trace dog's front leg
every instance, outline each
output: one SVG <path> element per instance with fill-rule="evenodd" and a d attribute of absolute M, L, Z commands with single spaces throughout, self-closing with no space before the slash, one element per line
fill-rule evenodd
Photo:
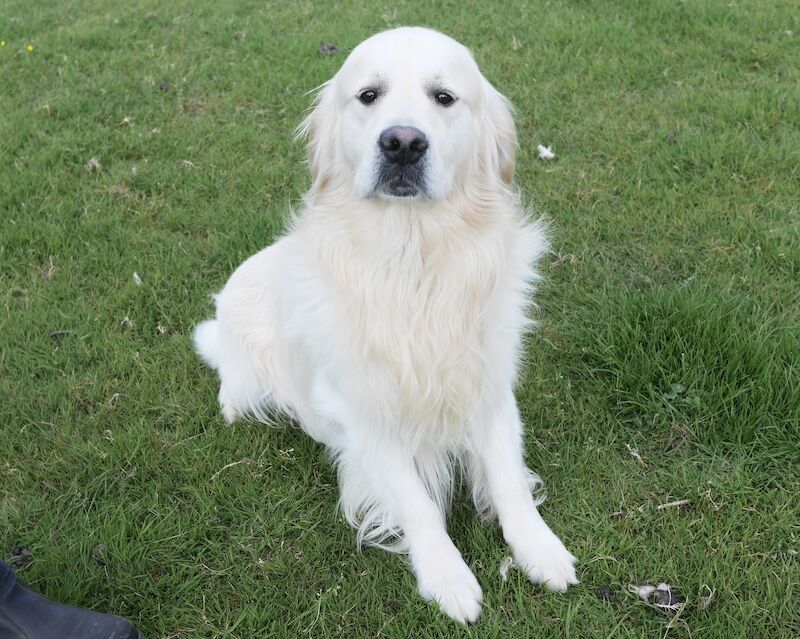
<path fill-rule="evenodd" d="M 389 440 L 368 442 L 360 437 L 349 441 L 347 450 L 339 457 L 343 507 L 346 511 L 353 499 L 361 503 L 366 502 L 381 512 L 389 526 L 401 529 L 407 548 L 420 593 L 426 599 L 435 601 L 448 616 L 462 623 L 475 621 L 481 613 L 482 591 L 475 577 L 448 535 L 444 515 L 429 494 L 416 469 L 413 458 L 404 445 Z"/>
<path fill-rule="evenodd" d="M 499 520 L 505 540 L 511 548 L 516 562 L 528 575 L 532 582 L 543 584 L 550 590 L 562 592 L 570 585 L 578 583 L 574 565 L 576 560 L 543 520 L 532 497 L 528 471 L 523 461 L 522 426 L 513 392 L 509 390 L 506 396 L 494 412 L 488 425 L 476 432 L 475 453 L 482 472 L 477 474 L 486 484 L 482 489 L 486 491 Z"/>

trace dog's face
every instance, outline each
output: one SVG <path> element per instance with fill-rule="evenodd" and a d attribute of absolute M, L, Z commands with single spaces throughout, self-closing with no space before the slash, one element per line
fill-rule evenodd
<path fill-rule="evenodd" d="M 360 198 L 442 200 L 453 190 L 469 182 L 510 183 L 513 173 L 516 133 L 507 102 L 483 77 L 468 50 L 450 38 L 432 30 L 417 28 L 401 28 L 377 34 L 354 49 L 336 76 L 322 88 L 313 111 L 304 124 L 303 130 L 309 134 L 310 162 L 315 189 L 321 189 L 336 184 L 352 188 Z"/>

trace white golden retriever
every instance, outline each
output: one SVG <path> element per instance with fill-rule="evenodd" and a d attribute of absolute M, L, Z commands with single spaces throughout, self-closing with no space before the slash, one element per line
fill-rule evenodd
<path fill-rule="evenodd" d="M 540 517 L 530 489 L 540 480 L 524 466 L 521 422 L 513 393 L 530 302 L 535 262 L 548 247 L 541 226 L 527 216 L 512 185 L 517 136 L 507 100 L 483 77 L 468 50 L 447 36 L 423 28 L 400 28 L 375 35 L 354 49 L 338 73 L 322 87 L 300 131 L 308 136 L 312 185 L 289 233 L 242 264 L 216 298 L 216 317 L 197 326 L 195 348 L 220 377 L 219 403 L 227 423 L 247 414 L 267 420 L 275 409 L 291 415 L 309 435 L 326 446 L 337 465 L 343 514 L 357 530 L 357 541 L 409 554 L 420 593 L 460 623 L 476 621 L 481 611 L 482 588 L 446 532 L 446 516 L 458 468 L 470 482 L 476 508 L 484 515 L 497 516 L 515 559 L 533 581 L 559 592 L 576 583 L 575 559 Z"/>

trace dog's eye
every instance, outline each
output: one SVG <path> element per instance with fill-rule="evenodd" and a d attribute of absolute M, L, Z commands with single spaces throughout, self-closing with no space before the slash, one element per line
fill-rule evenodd
<path fill-rule="evenodd" d="M 369 89 L 360 93 L 358 97 L 360 101 L 364 104 L 369 104 L 373 102 L 377 99 L 378 95 L 377 91 Z"/>
<path fill-rule="evenodd" d="M 443 91 L 439 91 L 434 96 L 436 101 L 441 105 L 446 107 L 451 105 L 456 99 L 449 93 Z"/>

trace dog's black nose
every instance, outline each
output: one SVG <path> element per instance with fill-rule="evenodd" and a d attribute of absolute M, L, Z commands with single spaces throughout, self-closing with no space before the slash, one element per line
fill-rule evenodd
<path fill-rule="evenodd" d="M 391 162 L 403 165 L 416 163 L 424 154 L 428 147 L 428 140 L 422 131 L 410 126 L 393 126 L 386 129 L 380 134 L 378 143 L 383 153 Z"/>

